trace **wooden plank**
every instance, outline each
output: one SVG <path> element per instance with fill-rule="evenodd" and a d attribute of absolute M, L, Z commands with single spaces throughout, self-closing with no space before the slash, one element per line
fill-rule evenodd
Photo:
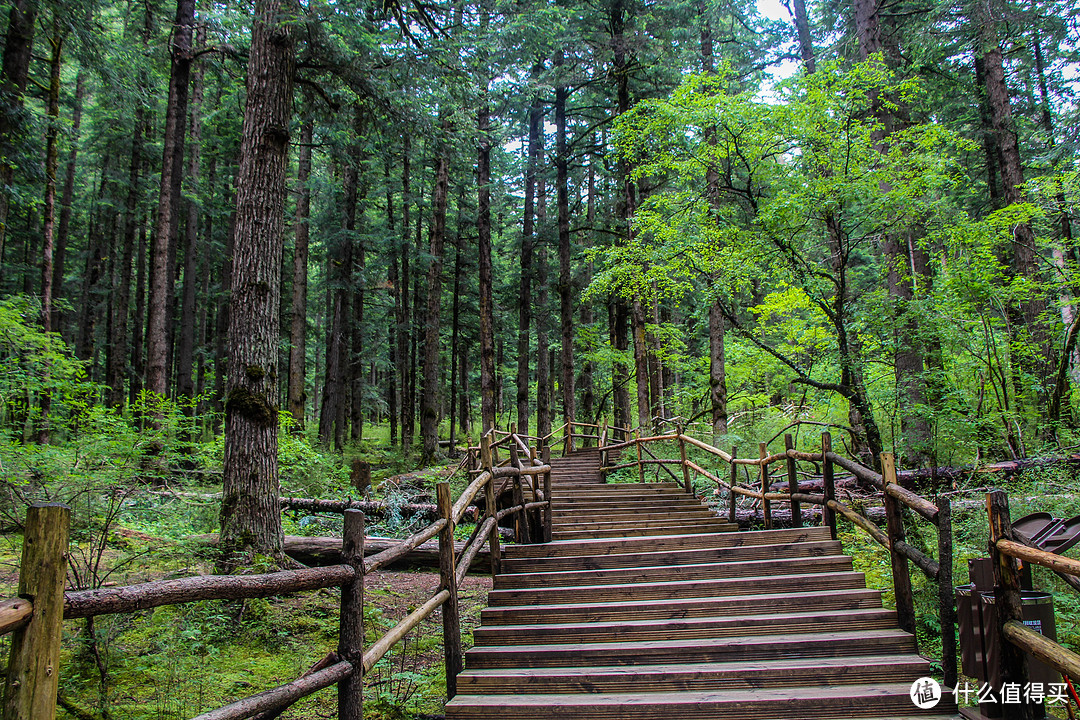
<path fill-rule="evenodd" d="M 712 597 L 755 594 L 771 594 L 781 592 L 802 592 L 865 587 L 864 575 L 856 572 L 838 572 L 786 575 L 770 577 L 730 578 L 667 582 L 645 582 L 628 585 L 597 585 L 576 587 L 572 593 L 565 588 L 541 588 L 494 590 L 489 593 L 489 605 L 563 604 L 634 599 L 645 601 L 691 596 L 698 597 Z"/>
<path fill-rule="evenodd" d="M 579 667 L 591 665 L 636 665 L 658 663 L 781 659 L 786 658 L 836 657 L 860 653 L 870 655 L 914 652 L 911 634 L 894 629 L 881 629 L 851 632 L 807 633 L 762 636 L 629 642 L 572 643 L 552 646 L 540 644 L 485 647 L 475 646 L 467 652 L 470 668 L 503 667 L 517 663 L 522 655 L 529 657 L 532 667 Z"/>
<path fill-rule="evenodd" d="M 542 688 L 545 693 L 594 692 L 612 693 L 625 692 L 643 693 L 704 690 L 715 691 L 780 687 L 889 683 L 904 675 L 915 677 L 929 674 L 929 663 L 917 654 L 893 656 L 872 656 L 856 658 L 826 658 L 769 660 L 750 662 L 685 663 L 630 667 L 544 668 L 507 668 L 465 671 L 459 678 L 459 687 L 465 688 L 464 692 L 496 695 L 535 692 Z"/>
<path fill-rule="evenodd" d="M 545 587 L 549 588 L 587 585 L 620 584 L 639 582 L 661 582 L 677 580 L 696 580 L 712 578 L 769 577 L 790 574 L 801 574 L 812 571 L 837 572 L 852 570 L 851 558 L 845 555 L 736 561 L 721 563 L 711 562 L 692 564 L 626 568 L 611 568 L 565 571 L 522 573 L 504 573 L 499 575 L 494 586 L 497 590 L 514 588 Z"/>
<path fill-rule="evenodd" d="M 609 601 L 520 606 L 489 606 L 481 611 L 483 625 L 494 625 L 557 622 L 590 622 L 699 617 L 733 615 L 748 615 L 758 611 L 791 612 L 813 607 L 817 610 L 836 612 L 855 609 L 880 609 L 882 605 L 880 591 L 864 588 L 850 588 L 823 591 L 772 593 L 711 597 L 681 597 L 652 601 L 644 604 L 635 600 Z"/>

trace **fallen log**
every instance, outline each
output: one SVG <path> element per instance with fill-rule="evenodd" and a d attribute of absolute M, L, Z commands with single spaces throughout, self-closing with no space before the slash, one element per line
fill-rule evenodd
<path fill-rule="evenodd" d="M 313 567 L 331 566 L 342 563 L 340 538 L 327 537 L 285 536 L 283 548 L 286 555 L 305 565 Z M 438 567 L 439 560 L 438 543 L 433 540 L 421 544 L 402 557 L 390 563 L 387 567 L 405 567 L 409 566 Z M 402 543 L 402 539 L 375 537 L 366 537 L 364 547 L 366 558 L 395 547 Z M 490 559 L 488 551 L 484 550 L 479 552 L 470 567 L 470 571 L 482 572 L 490 569 Z M 189 539 L 205 545 L 216 546 L 220 537 L 217 533 L 193 536 Z M 455 542 L 456 553 L 464 549 L 464 542 Z"/>
<path fill-rule="evenodd" d="M 426 521 L 433 521 L 439 518 L 436 505 L 432 503 L 410 503 L 396 504 L 380 501 L 336 500 L 294 497 L 281 497 L 279 500 L 282 510 L 294 510 L 318 513 L 344 514 L 346 510 L 355 509 L 362 511 L 370 518 L 382 518 L 393 512 L 397 512 L 404 516 L 418 517 Z M 189 498 L 199 500 L 212 501 L 221 500 L 221 493 L 204 494 L 179 491 L 150 491 L 149 494 L 161 497 Z M 474 505 L 464 509 L 462 519 L 474 522 L 478 515 L 478 510 Z"/>

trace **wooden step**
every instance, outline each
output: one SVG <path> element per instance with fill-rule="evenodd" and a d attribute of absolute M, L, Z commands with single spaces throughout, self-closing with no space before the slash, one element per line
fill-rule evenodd
<path fill-rule="evenodd" d="M 956 710 L 949 695 L 944 705 L 929 711 L 918 711 L 909 697 L 910 683 L 876 683 L 859 685 L 808 687 L 794 693 L 790 688 L 769 688 L 744 690 L 641 693 L 524 694 L 518 695 L 459 695 L 446 705 L 446 718 L 490 718 L 522 720 L 573 719 L 654 720 L 671 716 L 686 720 L 743 720 L 749 718 L 860 718 L 939 715 Z"/>
<path fill-rule="evenodd" d="M 562 478 L 556 479 L 553 471 L 552 486 L 562 491 L 598 492 L 604 490 L 614 493 L 646 492 L 665 493 L 685 493 L 683 486 L 673 483 L 602 483 L 599 488 L 590 483 L 578 483 Z"/>
<path fill-rule="evenodd" d="M 458 689 L 460 693 L 493 694 L 554 693 L 586 692 L 597 693 L 640 693 L 705 690 L 714 691 L 784 687 L 809 688 L 825 685 L 877 684 L 893 681 L 899 676 L 919 677 L 929 674 L 929 661 L 913 653 L 907 655 L 767 660 L 753 662 L 659 664 L 636 666 L 602 666 L 571 668 L 515 668 L 469 669 L 458 676 Z"/>
<path fill-rule="evenodd" d="M 618 527 L 606 530 L 575 530 L 557 531 L 553 529 L 552 540 L 566 540 L 596 538 L 617 538 L 641 536 L 672 535 L 692 534 L 706 532 L 736 532 L 739 528 L 737 524 L 721 522 L 718 518 L 716 522 L 696 521 L 691 523 L 649 528 Z"/>
<path fill-rule="evenodd" d="M 620 584 L 710 579 L 717 578 L 765 577 L 816 572 L 840 572 L 852 570 L 851 558 L 843 554 L 831 556 L 740 561 L 733 562 L 563 571 L 522 573 L 501 573 L 495 579 L 494 589 L 568 587 L 585 585 Z"/>
<path fill-rule="evenodd" d="M 521 558 L 528 557 L 550 557 L 591 554 L 599 555 L 618 554 L 637 551 L 642 552 L 709 547 L 735 547 L 831 539 L 830 530 L 826 528 L 810 528 L 757 531 L 724 534 L 706 533 L 676 537 L 644 538 L 628 538 L 620 541 L 606 540 L 581 540 L 523 545 L 509 545 L 503 549 L 507 557 Z"/>
<path fill-rule="evenodd" d="M 752 634 L 761 636 L 785 634 L 887 629 L 897 627 L 895 611 L 880 608 L 839 612 L 831 611 L 763 614 L 657 620 L 481 626 L 473 631 L 476 646 L 541 645 L 574 643 L 635 642 L 697 638 L 705 639 L 734 637 Z"/>
<path fill-rule="evenodd" d="M 701 513 L 696 513 L 688 517 L 681 515 L 670 515 L 659 513 L 653 518 L 646 517 L 644 513 L 637 516 L 637 520 L 630 518 L 611 519 L 607 518 L 581 521 L 574 518 L 562 520 L 558 523 L 553 524 L 553 530 L 559 532 L 584 531 L 598 531 L 616 529 L 626 529 L 645 530 L 653 528 L 664 528 L 674 525 L 685 527 L 694 525 L 707 526 L 717 523 L 727 525 L 726 520 L 707 512 Z"/>
<path fill-rule="evenodd" d="M 839 554 L 843 551 L 839 542 L 830 540 L 798 543 L 782 543 L 766 545 L 697 548 L 651 552 L 633 552 L 609 555 L 578 555 L 538 558 L 503 557 L 501 571 L 509 573 L 534 571 L 541 572 L 578 569 L 595 569 L 625 567 L 640 567 L 663 564 L 668 565 L 691 564 L 706 562 L 727 562 L 758 559 L 815 557 Z"/>
<path fill-rule="evenodd" d="M 715 513 L 705 505 L 690 503 L 683 503 L 670 505 L 666 503 L 662 505 L 644 504 L 639 507 L 622 505 L 618 507 L 586 508 L 562 507 L 553 507 L 553 518 L 556 522 L 590 518 L 605 519 L 624 517 L 638 517 L 644 514 L 663 515 L 676 515 L 680 517 L 688 517 L 698 513 L 706 513 L 710 516 L 716 517 Z"/>
<path fill-rule="evenodd" d="M 524 657 L 530 667 L 583 667 L 593 665 L 645 665 L 653 663 L 775 660 L 787 658 L 816 658 L 858 655 L 905 654 L 915 652 L 913 636 L 896 628 L 850 632 L 777 634 L 765 636 L 742 636 L 726 638 L 686 639 L 633 642 L 583 642 L 568 644 L 525 644 L 509 646 L 475 646 L 465 653 L 467 668 L 513 667 L 522 664 Z"/>
<path fill-rule="evenodd" d="M 880 591 L 865 588 L 831 589 L 826 591 L 739 595 L 724 597 L 684 597 L 662 600 L 654 600 L 644 604 L 637 601 L 624 601 L 521 606 L 489 606 L 482 610 L 481 621 L 484 626 L 508 624 L 575 622 L 612 622 L 623 620 L 667 619 L 778 612 L 792 612 L 809 609 L 834 612 L 858 609 L 877 609 L 882 607 Z"/>
<path fill-rule="evenodd" d="M 861 588 L 865 587 L 863 574 L 856 572 L 832 572 L 825 573 L 798 574 L 769 577 L 717 578 L 701 580 L 638 583 L 625 585 L 586 585 L 573 587 L 508 589 L 490 591 L 488 601 L 490 605 L 574 604 L 629 600 L 647 601 L 693 597 L 714 597 L 791 592 L 823 592 L 831 590 Z"/>

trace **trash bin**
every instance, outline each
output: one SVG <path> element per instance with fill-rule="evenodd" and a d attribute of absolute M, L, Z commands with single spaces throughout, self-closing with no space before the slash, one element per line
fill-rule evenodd
<path fill-rule="evenodd" d="M 1047 593 L 1032 591 L 1022 591 L 1022 621 L 1024 625 L 1056 642 L 1056 629 L 1053 596 Z M 983 646 L 988 677 L 984 678 L 995 687 L 1000 687 L 1000 651 L 998 634 L 990 630 L 997 627 L 997 614 L 993 592 L 980 592 L 981 604 L 982 627 L 986 630 L 983 634 Z M 1030 682 L 1061 683 L 1060 674 L 1054 669 L 1028 654 L 1029 678 Z"/>
<path fill-rule="evenodd" d="M 984 661 L 980 607 L 978 602 L 972 600 L 976 592 L 974 584 L 956 586 L 955 595 L 961 655 L 961 666 L 963 674 L 981 681 L 985 681 L 985 665 Z"/>

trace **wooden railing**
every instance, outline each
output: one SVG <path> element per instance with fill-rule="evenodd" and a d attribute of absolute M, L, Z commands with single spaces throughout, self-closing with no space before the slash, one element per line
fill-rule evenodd
<path fill-rule="evenodd" d="M 790 505 L 792 527 L 803 527 L 802 505 L 821 506 L 822 525 L 828 526 L 834 540 L 837 536 L 837 513 L 889 550 L 899 626 L 915 635 L 916 616 L 908 560 L 936 584 L 937 606 L 941 630 L 943 676 L 947 685 L 954 685 L 957 677 L 956 614 L 953 596 L 951 506 L 947 496 L 932 502 L 898 485 L 893 454 L 883 452 L 881 473 L 833 452 L 830 433 L 822 433 L 820 451 L 808 452 L 796 450 L 792 435 L 784 435 L 785 451 L 771 454 L 766 443 L 759 443 L 757 458 L 739 458 L 737 447 L 725 452 L 691 436 L 678 424 L 672 433 L 641 437 L 641 429 L 617 430 L 632 435 L 632 439 L 615 443 L 607 442 L 612 428 L 604 424 L 600 429 L 601 476 L 621 469 L 636 468 L 639 482 L 646 482 L 645 467 L 656 466 L 657 476 L 662 469 L 689 493 L 693 493 L 693 477 L 705 478 L 727 494 L 728 521 L 735 522 L 738 496 L 760 501 L 764 528 L 769 529 L 774 526 L 773 503 L 778 502 Z M 887 526 L 883 528 L 852 507 L 836 499 L 835 476 L 837 466 L 880 490 Z M 932 525 L 937 535 L 937 556 L 936 560 L 907 542 L 903 508 Z M 688 447 L 725 462 L 729 471 L 712 473 L 688 457 Z M 802 492 L 799 463 L 813 463 L 813 479 L 820 478 L 822 493 Z M 675 459 L 661 457 L 648 446 L 662 443 L 676 443 L 679 457 Z M 606 462 L 610 451 L 634 449 L 631 461 L 610 465 Z M 757 468 L 757 481 L 749 484 L 738 482 L 738 468 Z M 783 492 L 775 492 L 773 483 L 786 485 Z"/>
<path fill-rule="evenodd" d="M 517 451 L 522 439 L 510 434 L 494 443 L 489 435 L 480 440 L 479 466 L 462 495 L 452 502 L 448 481 L 436 484 L 439 518 L 404 541 L 368 558 L 364 558 L 365 518 L 361 510 L 345 509 L 341 555 L 344 562 L 335 566 L 283 571 L 259 575 L 200 576 L 101 589 L 65 592 L 70 511 L 65 505 L 39 504 L 29 507 L 25 529 L 18 597 L 0 603 L 0 634 L 13 633 L 6 684 L 3 720 L 52 720 L 55 716 L 63 620 L 134 611 L 198 600 L 246 599 L 335 586 L 342 587 L 338 646 L 299 679 L 199 715 L 197 720 L 235 720 L 276 713 L 322 688 L 338 684 L 338 718 L 352 720 L 363 718 L 363 678 L 406 634 L 441 606 L 442 613 L 447 695 L 453 698 L 462 661 L 457 588 L 484 545 L 489 545 L 493 575 L 500 564 L 498 521 L 511 514 L 516 518 L 516 539 L 521 542 L 550 539 L 550 466 L 530 452 L 528 462 L 519 461 Z M 439 585 L 433 595 L 368 648 L 363 648 L 363 601 L 365 576 L 402 558 L 437 534 L 439 541 Z M 455 549 L 454 530 L 471 503 L 483 491 L 486 514 L 460 552 Z M 500 510 L 496 507 L 497 482 L 514 484 L 514 505 Z M 543 519 L 537 533 L 529 532 L 528 510 L 542 510 Z M 493 449 L 498 443 L 509 447 L 509 458 L 496 466 Z M 524 497 L 522 478 L 528 483 L 530 499 Z"/>
<path fill-rule="evenodd" d="M 995 489 L 985 497 L 989 522 L 989 541 L 994 577 L 997 628 L 983 628 L 989 632 L 996 632 L 1001 653 L 1001 683 L 1026 688 L 1029 683 L 1027 654 L 1034 656 L 1067 677 L 1080 678 L 1080 655 L 1025 626 L 1023 618 L 1019 560 L 1051 569 L 1076 590 L 1080 588 L 1080 561 L 1031 546 L 1012 530 L 1007 493 Z M 1004 720 L 1029 720 L 1034 717 L 1032 705 L 1025 703 L 1004 703 L 1001 707 Z"/>

